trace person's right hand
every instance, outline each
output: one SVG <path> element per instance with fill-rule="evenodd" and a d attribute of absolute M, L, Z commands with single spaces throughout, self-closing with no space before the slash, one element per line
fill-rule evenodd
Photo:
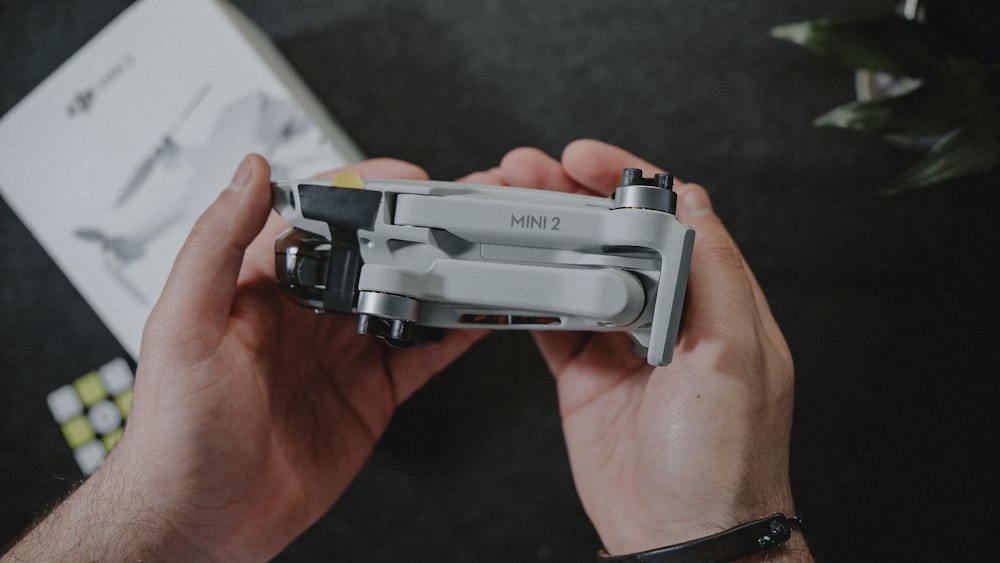
<path fill-rule="evenodd" d="M 397 405 L 472 345 L 484 331 L 448 331 L 439 342 L 409 349 L 390 349 L 375 339 L 358 334 L 355 315 L 317 314 L 286 299 L 275 282 L 275 237 L 289 226 L 271 210 L 270 165 L 259 155 L 250 155 L 240 164 L 231 184 L 200 217 L 179 254 L 163 291 L 145 326 L 130 417 L 121 442 L 96 473 L 23 540 L 10 555 L 10 560 L 137 560 L 147 558 L 188 561 L 269 560 L 326 512 L 359 472 L 388 425 Z M 426 172 L 413 165 L 387 158 L 352 164 L 346 169 L 367 177 L 426 180 Z"/>
<path fill-rule="evenodd" d="M 610 554 L 631 553 L 703 537 L 778 512 L 795 514 L 787 469 L 793 398 L 793 365 L 789 348 L 747 263 L 711 205 L 703 187 L 678 182 L 678 218 L 696 230 L 691 271 L 682 323 L 671 365 L 654 369 L 634 354 L 632 340 L 624 333 L 536 332 L 537 344 L 556 378 L 561 414 L 574 479 L 584 506 Z M 594 141 L 578 141 L 565 148 L 561 163 L 532 148 L 512 151 L 490 175 L 508 184 L 606 196 L 618 185 L 624 167 L 641 168 L 647 176 L 662 170 L 618 148 Z"/>

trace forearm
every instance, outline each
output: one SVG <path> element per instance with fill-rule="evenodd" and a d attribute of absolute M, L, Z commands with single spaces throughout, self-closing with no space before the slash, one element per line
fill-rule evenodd
<path fill-rule="evenodd" d="M 99 471 L 84 483 L 31 530 L 2 558 L 2 562 L 74 560 L 85 561 L 113 561 L 200 560 L 209 558 L 184 539 L 165 514 L 166 508 L 154 492 L 142 491 L 132 485 L 128 473 L 111 462 L 113 458 L 106 461 Z"/>

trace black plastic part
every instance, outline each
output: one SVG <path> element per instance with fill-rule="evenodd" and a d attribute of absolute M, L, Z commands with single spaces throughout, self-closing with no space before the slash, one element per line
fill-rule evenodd
<path fill-rule="evenodd" d="M 352 244 L 348 242 L 333 240 L 327 263 L 326 282 L 326 287 L 323 298 L 323 309 L 329 312 L 352 313 L 356 304 L 358 283 L 362 264 L 361 254 L 356 242 Z"/>
<path fill-rule="evenodd" d="M 322 185 L 299 185 L 298 190 L 303 217 L 324 222 L 330 225 L 331 230 L 371 230 L 375 223 L 382 196 L 381 191 L 326 186 Z"/>
<path fill-rule="evenodd" d="M 633 185 L 646 185 L 643 181 L 643 174 L 641 169 L 635 168 L 624 168 L 622 176 L 622 180 L 619 187 Z"/>
<path fill-rule="evenodd" d="M 619 187 L 634 185 L 650 186 L 668 189 L 672 189 L 674 181 L 673 175 L 668 173 L 658 173 L 651 178 L 643 177 L 643 173 L 641 169 L 635 168 L 623 168 L 622 179 Z"/>
<path fill-rule="evenodd" d="M 654 181 L 657 187 L 670 190 L 673 186 L 674 182 L 674 178 L 671 174 L 665 173 L 659 173 L 654 176 Z"/>
<path fill-rule="evenodd" d="M 412 322 L 398 319 L 390 319 L 368 314 L 360 314 L 358 320 L 358 332 L 365 335 L 377 337 L 393 347 L 405 348 L 420 344 L 439 341 L 445 332 L 441 328 L 420 326 Z"/>

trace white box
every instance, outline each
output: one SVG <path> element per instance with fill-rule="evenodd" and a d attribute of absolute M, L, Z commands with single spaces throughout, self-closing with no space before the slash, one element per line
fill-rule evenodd
<path fill-rule="evenodd" d="M 259 151 L 272 162 L 274 177 L 305 177 L 362 157 L 266 38 L 248 19 L 223 0 L 141 0 L 129 8 L 0 120 L 0 192 L 131 355 L 137 359 L 143 325 L 164 284 L 173 261 L 193 223 L 227 183 L 243 155 Z"/>

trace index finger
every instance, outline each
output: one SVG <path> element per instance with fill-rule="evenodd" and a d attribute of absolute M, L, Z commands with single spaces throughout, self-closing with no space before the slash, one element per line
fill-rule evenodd
<path fill-rule="evenodd" d="M 665 171 L 661 168 L 641 159 L 624 149 L 599 141 L 588 139 L 582 139 L 571 143 L 563 150 L 562 163 L 567 175 L 575 182 L 601 195 L 608 196 L 617 188 L 622 177 L 622 171 L 626 168 L 640 168 L 645 176 L 651 176 Z"/>

